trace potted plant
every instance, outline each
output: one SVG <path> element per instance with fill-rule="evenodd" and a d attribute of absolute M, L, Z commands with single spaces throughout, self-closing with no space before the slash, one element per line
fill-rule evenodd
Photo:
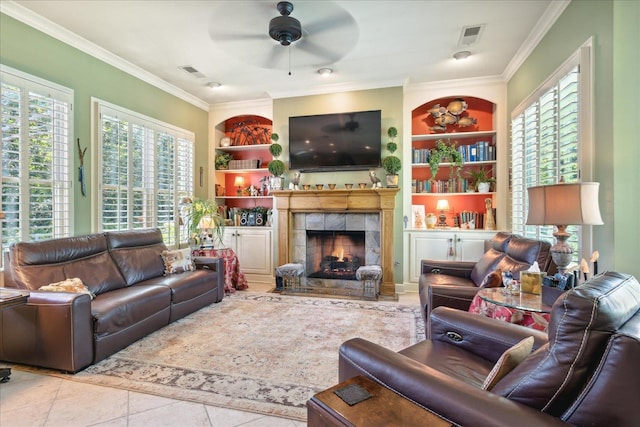
<path fill-rule="evenodd" d="M 465 164 L 461 153 L 457 149 L 455 142 L 451 142 L 450 140 L 441 140 L 436 140 L 436 146 L 430 151 L 429 160 L 429 166 L 432 175 L 430 180 L 434 181 L 438 172 L 440 164 L 446 162 L 451 163 L 450 174 L 449 173 L 450 178 L 453 178 L 454 171 L 459 178 L 460 176 L 460 168 Z"/>
<path fill-rule="evenodd" d="M 224 152 L 222 153 L 216 154 L 215 160 L 214 161 L 216 170 L 221 170 L 228 169 L 229 163 L 233 159 L 233 155 L 229 153 Z"/>
<path fill-rule="evenodd" d="M 284 162 L 278 159 L 273 159 L 275 160 L 270 161 L 268 165 L 268 170 L 273 176 L 270 181 L 271 181 L 271 188 L 275 190 L 281 190 L 283 187 L 282 180 L 282 176 L 285 170 L 285 166 Z"/>
<path fill-rule="evenodd" d="M 208 235 L 207 230 L 211 230 L 214 246 L 218 243 L 222 245 L 224 230 L 224 219 L 220 212 L 216 203 L 208 199 L 203 199 L 195 198 L 192 202 L 188 212 L 188 221 L 191 238 L 196 240 L 201 239 L 204 234 Z M 200 226 L 205 224 L 206 228 Z"/>
<path fill-rule="evenodd" d="M 282 146 L 276 142 L 279 140 L 279 135 L 276 133 L 272 133 L 271 136 L 272 143 L 269 147 L 269 150 L 273 157 L 277 159 L 280 155 L 282 152 Z"/>
<path fill-rule="evenodd" d="M 490 176 L 490 171 L 486 170 L 486 169 L 482 167 L 478 169 L 469 170 L 466 174 L 470 177 L 473 188 L 477 189 L 481 193 L 486 193 L 490 191 L 491 183 L 495 183 L 495 178 Z"/>
<path fill-rule="evenodd" d="M 382 166 L 387 174 L 387 187 L 394 188 L 398 186 L 398 179 L 399 181 L 398 172 L 400 171 L 402 164 L 401 160 L 393 154 L 397 149 L 397 144 L 393 141 L 397 134 L 397 129 L 394 127 L 390 127 L 387 132 L 387 133 L 391 140 L 386 144 L 386 148 L 390 155 L 384 158 L 382 162 Z"/>

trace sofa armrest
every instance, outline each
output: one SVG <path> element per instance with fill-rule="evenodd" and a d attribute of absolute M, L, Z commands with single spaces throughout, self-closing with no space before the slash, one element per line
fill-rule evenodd
<path fill-rule="evenodd" d="M 475 262 L 457 261 L 427 260 L 421 260 L 421 274 L 443 274 L 465 278 L 470 278 L 471 272 L 476 264 Z"/>
<path fill-rule="evenodd" d="M 431 312 L 431 339 L 449 343 L 491 361 L 497 361 L 505 350 L 522 340 L 530 336 L 534 337 L 534 350 L 547 343 L 548 339 L 547 333 L 537 330 L 482 316 L 446 307 L 438 307 Z"/>
<path fill-rule="evenodd" d="M 0 359 L 4 361 L 55 369 L 68 372 L 76 372 L 91 364 L 94 356 L 91 305 L 91 300 L 88 294 L 31 291 L 27 304 L 0 311 Z"/>
<path fill-rule="evenodd" d="M 199 256 L 194 257 L 194 261 L 196 269 L 211 270 L 215 273 L 216 277 L 217 293 L 217 303 L 223 300 L 225 293 L 225 284 L 224 280 L 225 270 L 225 262 L 223 258 Z"/>
<path fill-rule="evenodd" d="M 359 374 L 363 374 L 384 386 L 430 411 L 457 425 L 481 427 L 496 427 L 520 425 L 534 426 L 569 426 L 560 420 L 538 410 L 480 389 L 456 379 L 448 377 L 437 371 L 405 356 L 378 345 L 356 337 L 342 344 L 339 355 L 340 377 L 341 382 Z"/>
<path fill-rule="evenodd" d="M 450 307 L 460 310 L 467 311 L 469 308 L 473 299 L 480 288 L 474 287 L 468 287 L 441 285 L 430 285 L 428 288 L 428 301 L 430 309 L 432 310 L 440 306 Z"/>

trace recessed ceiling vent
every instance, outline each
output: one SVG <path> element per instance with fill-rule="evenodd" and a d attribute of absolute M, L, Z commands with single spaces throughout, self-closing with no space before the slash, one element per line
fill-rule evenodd
<path fill-rule="evenodd" d="M 463 27 L 460 38 L 458 46 L 469 46 L 476 43 L 479 39 L 481 35 L 484 28 L 484 24 L 480 25 L 475 25 L 471 26 Z"/>
<path fill-rule="evenodd" d="M 188 65 L 186 66 L 180 66 L 179 68 L 184 71 L 195 77 L 199 78 L 203 78 L 206 77 L 206 76 L 193 67 Z"/>

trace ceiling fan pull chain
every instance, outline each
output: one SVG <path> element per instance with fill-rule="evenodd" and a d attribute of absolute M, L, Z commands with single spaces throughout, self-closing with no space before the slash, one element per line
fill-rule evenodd
<path fill-rule="evenodd" d="M 288 52 L 289 68 L 288 75 L 290 76 L 292 75 L 291 70 L 291 46 L 288 46 Z"/>

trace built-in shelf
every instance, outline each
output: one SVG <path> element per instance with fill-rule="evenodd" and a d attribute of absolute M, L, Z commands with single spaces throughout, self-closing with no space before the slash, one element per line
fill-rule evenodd
<path fill-rule="evenodd" d="M 412 196 L 429 196 L 433 197 L 452 196 L 493 196 L 496 192 L 488 192 L 484 193 L 476 192 L 462 192 L 452 193 L 444 192 L 436 193 L 432 192 L 430 193 L 424 192 L 418 193 L 412 193 Z"/>
<path fill-rule="evenodd" d="M 423 141 L 443 139 L 466 138 L 464 139 L 490 137 L 496 135 L 496 131 L 476 131 L 474 132 L 462 132 L 448 133 L 426 134 L 412 135 L 412 141 Z"/>

